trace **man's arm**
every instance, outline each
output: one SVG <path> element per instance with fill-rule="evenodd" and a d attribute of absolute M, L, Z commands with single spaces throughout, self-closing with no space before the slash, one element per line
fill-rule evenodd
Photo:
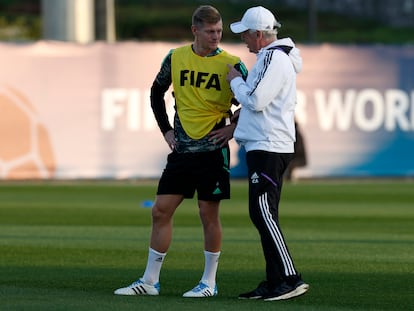
<path fill-rule="evenodd" d="M 151 88 L 151 93 L 150 97 L 151 105 L 155 118 L 161 131 L 163 135 L 167 132 L 173 129 L 169 121 L 166 109 L 165 101 L 164 96 L 169 87 L 161 86 L 155 79 Z"/>
<path fill-rule="evenodd" d="M 162 63 L 161 68 L 155 79 L 151 88 L 150 100 L 152 109 L 156 120 L 161 131 L 163 135 L 167 132 L 173 129 L 169 121 L 168 116 L 166 110 L 166 106 L 164 97 L 171 84 L 171 55 L 172 51 L 165 57 Z"/>

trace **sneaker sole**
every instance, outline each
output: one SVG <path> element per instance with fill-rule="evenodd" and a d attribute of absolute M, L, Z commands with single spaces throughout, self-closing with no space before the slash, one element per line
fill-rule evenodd
<path fill-rule="evenodd" d="M 207 291 L 200 292 L 196 292 L 196 293 L 191 291 L 184 293 L 183 296 L 185 298 L 205 298 L 214 297 L 218 295 L 218 292 L 212 292 L 209 290 L 205 290 Z"/>
<path fill-rule="evenodd" d="M 305 283 L 300 285 L 292 291 L 277 297 L 272 297 L 264 299 L 264 301 L 271 301 L 284 300 L 296 297 L 304 294 L 308 291 L 309 287 L 309 285 Z"/>
<path fill-rule="evenodd" d="M 184 298 L 208 298 L 218 296 L 216 295 L 207 294 L 203 294 L 201 295 L 183 295 Z"/>
<path fill-rule="evenodd" d="M 263 298 L 263 296 L 253 296 L 251 297 L 238 297 L 238 299 L 245 300 L 257 300 Z"/>
<path fill-rule="evenodd" d="M 133 292 L 120 292 L 116 291 L 115 290 L 114 295 L 123 296 L 157 296 L 160 294 L 158 293 L 150 293 L 146 291 L 137 291 L 134 289 L 133 288 Z"/>

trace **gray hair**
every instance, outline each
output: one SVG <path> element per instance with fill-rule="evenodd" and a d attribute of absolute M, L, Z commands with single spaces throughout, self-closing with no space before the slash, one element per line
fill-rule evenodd
<path fill-rule="evenodd" d="M 276 37 L 277 33 L 278 33 L 277 28 L 275 28 L 271 30 L 259 30 L 263 33 L 263 37 L 267 39 L 270 38 Z M 253 33 L 257 31 L 258 30 L 250 29 L 249 28 L 249 33 Z"/>

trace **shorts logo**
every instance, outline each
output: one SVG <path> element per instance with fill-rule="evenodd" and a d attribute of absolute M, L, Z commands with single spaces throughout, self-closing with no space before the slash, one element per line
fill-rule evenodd
<path fill-rule="evenodd" d="M 218 188 L 216 188 L 213 193 L 214 194 L 221 194 L 222 193 L 220 189 Z"/>
<path fill-rule="evenodd" d="M 217 182 L 216 184 L 216 188 L 213 192 L 214 195 L 221 194 L 222 192 L 219 187 L 219 183 Z"/>
<path fill-rule="evenodd" d="M 252 183 L 254 184 L 259 183 L 259 177 L 255 171 L 251 176 L 250 178 Z"/>

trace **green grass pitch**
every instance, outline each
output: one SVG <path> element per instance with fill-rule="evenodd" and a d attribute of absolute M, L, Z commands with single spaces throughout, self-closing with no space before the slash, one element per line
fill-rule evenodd
<path fill-rule="evenodd" d="M 202 247 L 202 233 L 195 200 L 188 200 L 176 211 L 173 241 L 161 271 L 161 295 L 157 297 L 121 297 L 112 295 L 114 289 L 130 283 L 143 274 L 147 256 L 151 209 L 143 206 L 145 201 L 154 199 L 156 183 L 151 181 L 97 182 L 0 182 L 0 310 L 187 310 L 316 310 L 320 311 L 371 310 L 414 310 L 414 182 L 401 180 L 359 181 L 300 181 L 295 184 L 285 184 L 280 210 L 280 221 L 296 265 L 311 288 L 306 295 L 291 300 L 275 302 L 237 300 L 238 293 L 253 289 L 264 278 L 264 263 L 257 232 L 248 218 L 246 180 L 233 180 L 232 185 L 232 199 L 222 202 L 223 245 L 217 278 L 220 294 L 215 298 L 195 299 L 181 298 L 182 293 L 191 288 L 200 280 L 204 262 Z"/>

